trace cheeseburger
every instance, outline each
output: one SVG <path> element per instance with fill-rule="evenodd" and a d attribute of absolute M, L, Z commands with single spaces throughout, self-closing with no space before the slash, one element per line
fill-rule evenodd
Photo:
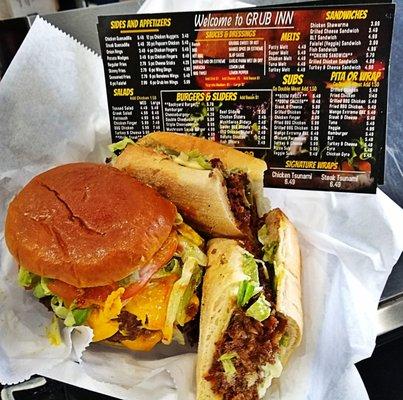
<path fill-rule="evenodd" d="M 174 339 L 183 342 L 181 327 L 193 318 L 198 311 L 199 301 L 195 293 L 202 276 L 202 266 L 206 265 L 206 257 L 202 250 L 204 245 L 203 239 L 191 228 L 183 222 L 174 205 L 149 187 L 111 166 L 88 163 L 75 163 L 56 167 L 33 178 L 17 195 L 9 205 L 5 228 L 5 237 L 8 248 L 18 264 L 18 282 L 55 313 L 51 331 L 51 339 L 56 342 L 61 338 L 55 334 L 60 319 L 67 326 L 87 325 L 93 329 L 93 341 L 106 341 L 122 345 L 133 350 L 149 350 L 160 341 L 168 344 Z"/>

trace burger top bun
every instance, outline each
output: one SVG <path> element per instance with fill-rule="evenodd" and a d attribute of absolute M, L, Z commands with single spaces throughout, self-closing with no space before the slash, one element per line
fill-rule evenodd
<path fill-rule="evenodd" d="M 5 226 L 5 237 L 8 248 L 19 264 L 29 271 L 41 276 L 57 279 L 78 287 L 90 287 L 106 285 L 124 278 L 148 262 L 160 248 L 170 233 L 176 216 L 176 207 L 152 189 L 113 167 L 90 163 L 74 163 L 56 167 L 33 178 L 10 203 Z"/>

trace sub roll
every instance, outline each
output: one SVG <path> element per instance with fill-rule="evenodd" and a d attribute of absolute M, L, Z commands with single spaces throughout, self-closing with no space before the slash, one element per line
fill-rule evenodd
<path fill-rule="evenodd" d="M 254 242 L 258 217 L 264 214 L 267 208 L 263 195 L 263 175 L 267 167 L 265 162 L 250 155 L 213 141 L 191 136 L 166 132 L 157 132 L 145 136 L 137 142 L 127 145 L 113 162 L 115 167 L 128 173 L 137 179 L 153 187 L 176 205 L 184 218 L 197 228 L 212 236 L 228 237 L 249 239 L 250 243 Z M 120 151 L 119 146 L 111 148 Z"/>
<path fill-rule="evenodd" d="M 278 208 L 267 213 L 263 226 L 259 229 L 259 240 L 262 244 L 263 254 L 262 260 L 257 259 L 235 240 L 218 238 L 210 240 L 208 244 L 208 260 L 207 271 L 204 279 L 201 312 L 199 352 L 197 362 L 197 400 L 230 400 L 234 399 L 253 400 L 263 398 L 273 379 L 279 377 L 292 352 L 301 342 L 303 323 L 301 299 L 300 272 L 301 266 L 299 245 L 295 229 L 285 215 Z"/>

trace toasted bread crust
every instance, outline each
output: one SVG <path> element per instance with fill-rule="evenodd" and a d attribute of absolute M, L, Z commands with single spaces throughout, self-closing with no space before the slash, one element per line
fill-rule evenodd
<path fill-rule="evenodd" d="M 126 172 L 130 175 L 151 186 L 174 203 L 185 218 L 200 229 L 211 235 L 234 237 L 243 237 L 243 233 L 239 230 L 229 204 L 224 178 L 218 169 L 210 170 L 201 170 L 185 167 L 178 164 L 165 155 L 155 151 L 154 149 L 135 144 L 128 146 L 117 158 L 114 165 L 119 169 Z"/>
<path fill-rule="evenodd" d="M 301 343 L 303 328 L 303 313 L 301 295 L 301 257 L 298 236 L 297 232 L 294 226 L 283 212 L 278 207 L 267 213 L 265 220 L 266 225 L 269 230 L 269 241 L 274 240 L 278 241 L 278 249 L 275 256 L 275 261 L 280 268 L 284 268 L 284 272 L 276 290 L 276 310 L 287 318 L 288 324 L 287 331 L 290 341 L 289 346 L 283 350 L 282 357 L 283 364 L 285 364 L 293 351 Z"/>
<path fill-rule="evenodd" d="M 258 215 L 261 216 L 267 212 L 269 208 L 269 201 L 263 197 L 263 185 L 264 173 L 267 168 L 266 162 L 234 148 L 214 141 L 189 135 L 170 132 L 155 132 L 147 135 L 138 141 L 140 145 L 148 147 L 154 147 L 161 145 L 179 151 L 187 152 L 195 150 L 209 158 L 219 158 L 223 163 L 227 170 L 236 169 L 241 169 L 247 173 L 250 183 L 250 187 L 253 198 L 254 197 L 257 208 Z"/>
<path fill-rule="evenodd" d="M 208 242 L 208 266 L 203 283 L 203 290 L 200 323 L 200 331 L 199 348 L 203 350 L 198 353 L 196 374 L 197 388 L 197 400 L 218 400 L 223 397 L 212 391 L 210 383 L 204 378 L 210 369 L 213 362 L 216 344 L 221 338 L 228 326 L 232 315 L 238 306 L 236 302 L 239 286 L 246 277 L 242 269 L 243 254 L 247 252 L 240 246 L 236 240 L 216 238 Z"/>
<path fill-rule="evenodd" d="M 6 220 L 5 237 L 10 251 L 20 265 L 38 275 L 61 280 L 77 287 L 89 287 L 106 285 L 124 278 L 147 262 L 159 249 L 170 233 L 176 216 L 176 207 L 152 189 L 144 185 L 113 167 L 89 163 L 76 163 L 56 167 L 33 178 L 10 203 Z"/>

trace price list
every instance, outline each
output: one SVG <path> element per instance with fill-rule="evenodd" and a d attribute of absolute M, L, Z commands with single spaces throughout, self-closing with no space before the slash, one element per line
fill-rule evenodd
<path fill-rule="evenodd" d="M 163 112 L 163 130 L 191 134 L 219 141 L 229 145 L 246 147 L 250 148 L 248 144 L 253 143 L 256 149 L 269 146 L 270 140 L 270 126 L 269 121 L 271 113 L 272 95 L 272 90 L 248 90 L 241 89 L 235 90 L 208 91 L 204 90 L 192 91 L 181 91 L 169 90 L 161 92 L 161 101 Z"/>
<path fill-rule="evenodd" d="M 268 167 L 265 177 L 265 185 L 275 187 L 362 192 L 374 192 L 378 183 L 382 182 L 385 141 L 389 58 L 394 12 L 394 4 L 355 4 L 354 6 L 261 8 L 221 11 L 109 16 L 99 17 L 98 28 L 104 66 L 113 141 L 129 136 L 135 140 L 151 132 L 162 130 L 194 135 L 217 141 L 250 152 L 266 161 Z"/>

